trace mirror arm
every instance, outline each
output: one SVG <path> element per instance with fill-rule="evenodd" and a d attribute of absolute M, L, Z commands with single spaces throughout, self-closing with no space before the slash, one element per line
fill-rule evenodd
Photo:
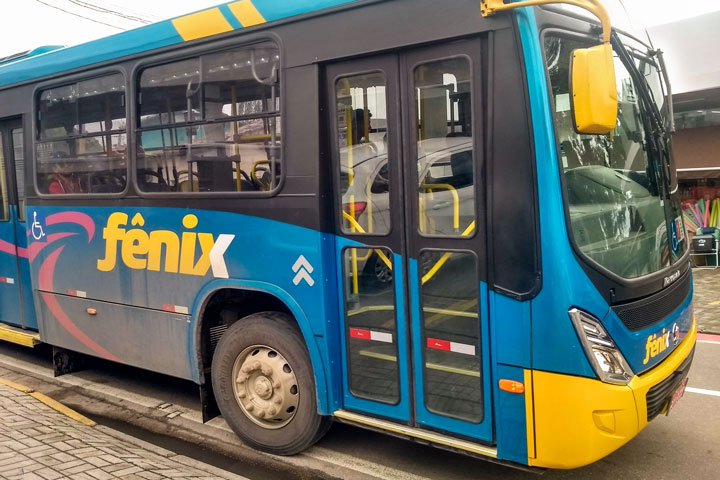
<path fill-rule="evenodd" d="M 563 3 L 579 7 L 588 11 L 598 18 L 602 26 L 602 35 L 603 43 L 610 43 L 611 27 L 610 18 L 608 12 L 599 0 L 522 0 L 511 3 L 505 3 L 505 0 L 481 0 L 481 12 L 484 17 L 491 16 L 498 12 L 524 7 Z"/>

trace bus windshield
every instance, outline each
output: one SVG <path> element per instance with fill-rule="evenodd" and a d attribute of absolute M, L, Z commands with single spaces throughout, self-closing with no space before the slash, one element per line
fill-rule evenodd
<path fill-rule="evenodd" d="M 633 56 L 637 68 L 648 84 L 636 86 L 626 65 L 615 54 L 615 67 L 618 95 L 618 116 L 616 128 L 608 135 L 583 135 L 575 132 L 571 110 L 569 76 L 572 50 L 592 46 L 588 40 L 553 34 L 546 36 L 544 44 L 563 174 L 564 197 L 569 213 L 569 224 L 572 238 L 578 251 L 592 262 L 622 278 L 631 279 L 654 273 L 672 265 L 682 257 L 686 248 L 679 200 L 670 193 L 666 162 L 658 152 L 658 145 L 667 145 L 664 133 L 653 127 L 648 110 L 641 102 L 639 89 L 649 87 L 650 98 L 659 103 L 658 110 L 663 110 L 663 98 L 658 70 L 654 63 L 645 57 Z"/>

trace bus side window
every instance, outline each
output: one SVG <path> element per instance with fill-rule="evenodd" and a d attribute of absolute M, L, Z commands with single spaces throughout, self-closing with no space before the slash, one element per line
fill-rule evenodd
<path fill-rule="evenodd" d="M 41 194 L 98 194 L 119 193 L 125 190 L 127 183 L 125 81 L 122 74 L 111 74 L 42 90 L 39 95 L 39 125 L 35 143 L 36 155 L 36 181 Z"/>
<path fill-rule="evenodd" d="M 161 191 L 190 193 L 197 192 L 253 192 L 274 190 L 279 184 L 281 171 L 281 142 L 279 82 L 280 51 L 272 42 L 262 43 L 206 54 L 198 57 L 146 68 L 140 74 L 138 163 L 137 168 L 138 184 L 141 190 L 148 192 Z M 156 180 L 147 173 L 155 171 Z"/>

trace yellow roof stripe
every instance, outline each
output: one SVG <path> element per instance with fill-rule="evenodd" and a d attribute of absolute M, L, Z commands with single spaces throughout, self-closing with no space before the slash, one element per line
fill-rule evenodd
<path fill-rule="evenodd" d="M 208 10 L 188 15 L 172 20 L 173 25 L 180 36 L 186 41 L 190 41 L 231 31 L 233 28 L 218 8 L 214 8 Z"/>
<path fill-rule="evenodd" d="M 253 4 L 251 0 L 242 0 L 228 5 L 229 8 L 241 24 L 245 28 L 265 23 L 266 20 Z"/>

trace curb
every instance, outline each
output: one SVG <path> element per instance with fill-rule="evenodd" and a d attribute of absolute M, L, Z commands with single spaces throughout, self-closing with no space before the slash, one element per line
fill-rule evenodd
<path fill-rule="evenodd" d="M 54 410 L 80 423 L 93 428 L 97 423 L 90 419 L 44 394 L 40 393 L 29 387 L 1 378 L 0 379 L 0 384 L 29 395 Z"/>
<path fill-rule="evenodd" d="M 156 455 L 176 461 L 176 462 L 194 469 L 204 471 L 212 475 L 217 479 L 232 480 L 250 480 L 246 477 L 223 470 L 212 465 L 198 461 L 183 455 L 179 454 L 145 441 L 103 425 L 97 425 L 95 428 L 107 435 L 115 438 L 123 442 L 131 444 L 143 449 Z"/>
<path fill-rule="evenodd" d="M 698 343 L 703 343 L 720 344 L 720 335 L 716 334 L 702 333 L 698 333 L 697 340 Z"/>

